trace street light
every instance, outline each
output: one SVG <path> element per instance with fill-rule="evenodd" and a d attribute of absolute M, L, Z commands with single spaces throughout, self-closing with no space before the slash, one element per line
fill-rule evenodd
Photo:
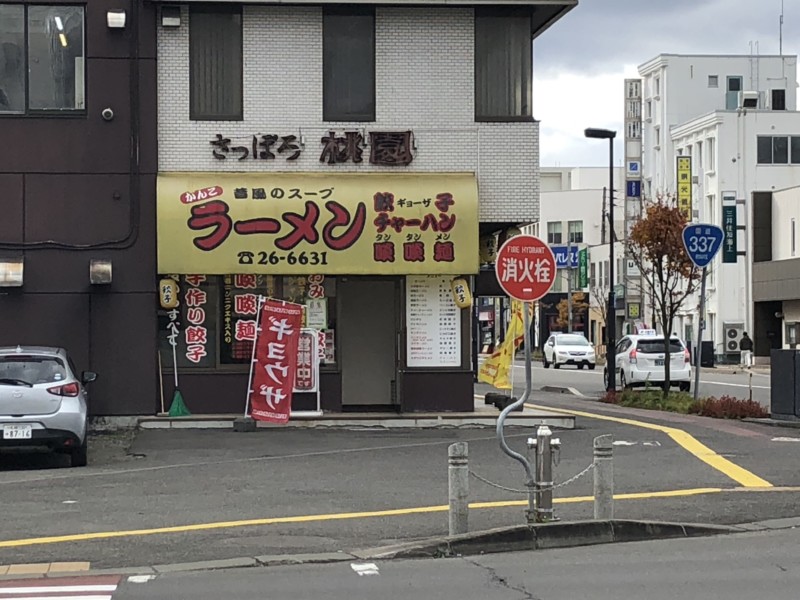
<path fill-rule="evenodd" d="M 609 263 L 609 286 L 607 312 L 607 325 L 606 369 L 608 374 L 606 390 L 610 392 L 616 390 L 616 357 L 615 353 L 616 337 L 615 325 L 616 321 L 616 313 L 614 295 L 614 268 L 615 264 L 614 243 L 615 234 L 614 227 L 614 197 L 613 193 L 614 183 L 613 146 L 617 131 L 593 128 L 587 128 L 584 133 L 586 138 L 601 139 L 608 139 L 609 143 L 609 209 L 610 233 L 609 250 L 610 254 Z"/>

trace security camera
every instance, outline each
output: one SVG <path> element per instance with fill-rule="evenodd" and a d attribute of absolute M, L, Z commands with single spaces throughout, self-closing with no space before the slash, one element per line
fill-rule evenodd
<path fill-rule="evenodd" d="M 114 111 L 110 108 L 106 108 L 102 110 L 101 114 L 102 118 L 106 121 L 109 121 L 113 120 L 114 116 Z"/>

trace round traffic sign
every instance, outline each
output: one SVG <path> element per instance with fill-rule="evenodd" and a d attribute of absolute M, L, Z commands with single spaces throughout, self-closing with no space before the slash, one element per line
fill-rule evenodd
<path fill-rule="evenodd" d="M 498 252 L 495 263 L 495 269 L 498 281 L 502 289 L 512 298 L 527 302 L 538 300 L 547 294 L 555 281 L 556 273 L 556 260 L 552 251 L 547 244 L 537 237 L 528 235 L 518 235 L 507 240 Z"/>

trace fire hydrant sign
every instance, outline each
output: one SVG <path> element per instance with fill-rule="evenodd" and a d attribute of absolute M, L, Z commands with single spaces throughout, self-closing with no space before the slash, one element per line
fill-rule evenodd
<path fill-rule="evenodd" d="M 251 416 L 256 420 L 283 423 L 288 421 L 291 410 L 292 397 L 298 365 L 298 348 L 302 323 L 302 305 L 272 300 L 266 300 L 263 304 L 255 350 L 255 360 L 250 398 Z"/>
<path fill-rule="evenodd" d="M 556 267 L 556 260 L 552 251 L 547 244 L 535 236 L 523 235 L 518 235 L 507 240 L 498 252 L 495 263 L 495 268 L 498 281 L 505 293 L 512 298 L 525 302 L 530 302 L 538 300 L 547 294 L 555 281 Z"/>

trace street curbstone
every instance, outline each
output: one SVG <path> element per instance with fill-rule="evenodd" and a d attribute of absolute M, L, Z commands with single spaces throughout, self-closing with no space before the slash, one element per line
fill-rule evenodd
<path fill-rule="evenodd" d="M 153 570 L 158 574 L 182 572 L 187 571 L 210 570 L 234 568 L 253 567 L 258 565 L 256 559 L 251 557 L 236 558 L 207 561 L 202 561 L 186 563 L 181 563 L 158 565 L 153 565 Z"/>
<path fill-rule="evenodd" d="M 254 557 L 259 566 L 275 566 L 286 565 L 309 564 L 316 563 L 316 564 L 351 561 L 359 558 L 354 555 L 342 552 L 332 552 L 328 553 L 286 555 L 267 555 Z"/>

